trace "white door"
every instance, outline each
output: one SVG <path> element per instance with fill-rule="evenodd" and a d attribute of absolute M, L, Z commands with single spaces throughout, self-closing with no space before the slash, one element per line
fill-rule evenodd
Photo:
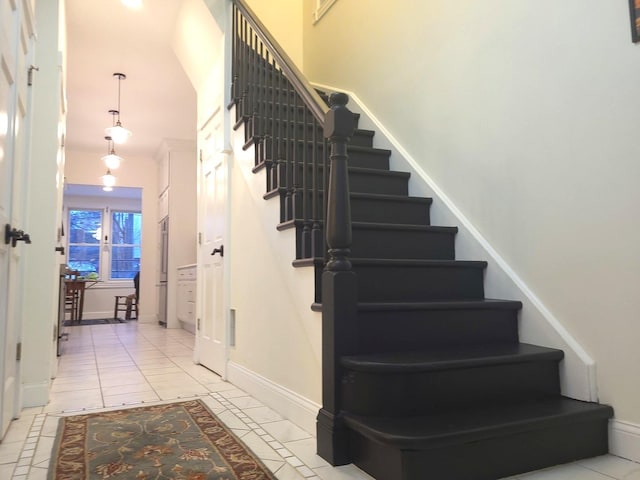
<path fill-rule="evenodd" d="M 6 243 L 6 233 L 22 230 L 24 223 L 23 203 L 25 194 L 27 173 L 26 147 L 28 123 L 29 89 L 27 79 L 32 38 L 32 33 L 29 29 L 33 24 L 30 11 L 23 10 L 27 2 L 16 2 L 9 0 L 0 0 L 0 227 L 2 235 L 0 242 L 0 384 L 0 439 L 4 436 L 11 420 L 19 414 L 20 375 L 18 343 L 20 336 L 22 313 L 22 294 L 23 276 L 21 258 L 26 245 L 24 241 Z"/>
<path fill-rule="evenodd" d="M 198 272 L 198 304 L 197 355 L 199 363 L 214 371 L 225 379 L 228 341 L 227 337 L 228 323 L 225 294 L 225 272 L 224 242 L 226 231 L 227 206 L 226 202 L 228 177 L 226 153 L 220 150 L 222 130 L 220 123 L 223 116 L 219 113 L 212 117 L 201 133 L 200 140 L 201 165 L 199 178 L 200 186 L 199 211 L 200 235 L 199 258 L 200 272 Z"/>

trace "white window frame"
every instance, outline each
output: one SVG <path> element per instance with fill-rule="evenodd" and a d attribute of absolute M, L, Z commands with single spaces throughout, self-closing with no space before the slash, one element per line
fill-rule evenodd
<path fill-rule="evenodd" d="M 70 210 L 101 211 L 102 218 L 101 231 L 101 237 L 99 246 L 100 250 L 100 271 L 99 276 L 100 284 L 95 288 L 109 288 L 123 286 L 130 286 L 132 279 L 111 279 L 111 265 L 112 251 L 111 240 L 112 218 L 111 216 L 113 211 L 143 214 L 141 210 L 119 205 L 111 205 L 98 201 L 94 203 L 86 204 L 82 204 L 72 201 L 65 208 L 65 231 L 68 232 L 66 240 L 66 248 L 69 252 L 70 234 Z M 108 241 L 104 241 L 105 233 L 108 237 Z M 142 242 L 139 247 L 142 249 Z"/>
<path fill-rule="evenodd" d="M 336 2 L 338 0 L 316 0 L 316 7 L 314 11 L 314 19 L 313 24 L 317 23 L 326 13 Z"/>

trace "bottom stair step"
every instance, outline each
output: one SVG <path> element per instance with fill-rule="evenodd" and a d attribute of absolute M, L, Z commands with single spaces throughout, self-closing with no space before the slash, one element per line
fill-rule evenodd
<path fill-rule="evenodd" d="M 353 462 L 378 480 L 493 480 L 512 475 L 602 454 L 608 453 L 607 429 L 608 420 L 613 414 L 612 407 L 560 397 L 550 400 L 506 406 L 502 405 L 429 416 L 402 418 L 368 417 L 345 414 L 345 423 L 351 429 L 350 447 Z"/>

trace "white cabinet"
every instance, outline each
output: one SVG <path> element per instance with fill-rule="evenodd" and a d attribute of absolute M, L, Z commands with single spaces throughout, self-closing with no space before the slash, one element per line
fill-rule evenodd
<path fill-rule="evenodd" d="M 157 283 L 159 289 L 166 289 L 166 296 L 159 295 L 159 311 L 166 311 L 166 327 L 171 328 L 180 328 L 189 317 L 188 312 L 183 311 L 184 306 L 179 306 L 178 277 L 178 266 L 194 265 L 197 260 L 197 201 L 196 197 L 197 185 L 197 149 L 195 141 L 172 139 L 165 139 L 155 156 L 158 170 L 158 223 L 166 219 L 167 229 L 165 242 L 158 242 L 158 254 Z M 166 276 L 159 266 L 166 265 Z M 163 256 L 162 245 L 166 251 Z"/>
<path fill-rule="evenodd" d="M 195 312 L 196 290 L 196 265 L 186 265 L 177 268 L 177 296 L 176 300 L 177 312 L 177 317 L 183 328 L 195 334 Z"/>

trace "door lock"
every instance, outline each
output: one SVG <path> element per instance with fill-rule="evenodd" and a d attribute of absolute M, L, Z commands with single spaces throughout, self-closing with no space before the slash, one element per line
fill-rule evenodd
<path fill-rule="evenodd" d="M 216 255 L 218 252 L 222 258 L 224 255 L 224 247 L 225 246 L 221 245 L 220 248 L 215 248 L 211 253 L 211 255 Z"/>
<path fill-rule="evenodd" d="M 18 241 L 23 241 L 27 244 L 31 244 L 30 235 L 25 233 L 23 230 L 18 230 L 15 228 L 11 228 L 10 224 L 5 224 L 5 244 L 11 243 L 12 247 L 16 247 Z"/>

